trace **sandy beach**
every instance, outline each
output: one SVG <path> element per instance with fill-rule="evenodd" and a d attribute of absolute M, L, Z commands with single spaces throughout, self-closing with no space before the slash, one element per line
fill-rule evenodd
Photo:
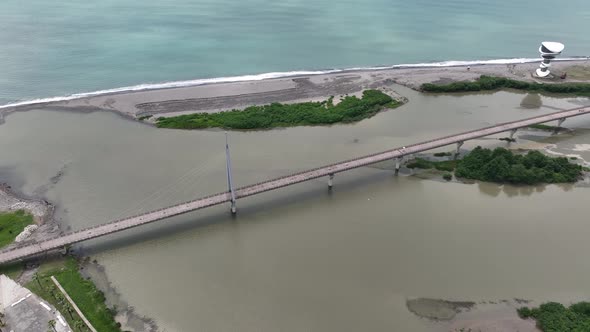
<path fill-rule="evenodd" d="M 54 109 L 80 111 L 112 111 L 132 119 L 136 119 L 147 116 L 172 116 L 200 112 L 216 112 L 233 109 L 242 109 L 248 106 L 266 104 L 273 102 L 290 103 L 324 100 L 331 96 L 338 97 L 358 93 L 365 89 L 380 89 L 398 99 L 404 98 L 390 88 L 392 82 L 417 90 L 423 83 L 445 83 L 477 79 L 481 75 L 501 76 L 521 80 L 532 81 L 539 80 L 532 75 L 539 63 L 524 63 L 522 64 L 491 64 L 471 66 L 420 68 L 398 68 L 394 69 L 350 71 L 326 74 L 229 83 L 217 83 L 186 87 L 149 90 L 109 94 L 64 101 L 41 103 L 0 109 L 0 120 L 10 112 L 37 109 Z M 564 72 L 568 73 L 568 78 L 564 80 L 555 77 L 554 82 L 581 82 L 590 80 L 589 64 L 588 60 L 554 62 L 552 72 L 557 75 Z"/>

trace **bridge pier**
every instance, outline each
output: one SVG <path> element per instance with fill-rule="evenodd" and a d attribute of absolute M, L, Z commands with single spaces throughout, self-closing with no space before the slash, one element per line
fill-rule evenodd
<path fill-rule="evenodd" d="M 566 119 L 567 118 L 562 118 L 558 120 L 557 127 L 561 127 L 561 126 Z"/>
<path fill-rule="evenodd" d="M 515 133 L 516 135 L 517 129 L 513 129 L 511 130 L 510 131 L 510 139 L 513 140 L 514 138 Z"/>
<path fill-rule="evenodd" d="M 463 146 L 464 142 L 462 141 L 460 141 L 456 143 L 456 148 L 455 155 L 459 155 L 460 153 L 460 148 Z"/>
<path fill-rule="evenodd" d="M 328 186 L 330 190 L 332 189 L 333 185 L 334 174 L 329 174 L 328 182 Z"/>
<path fill-rule="evenodd" d="M 232 214 L 236 214 L 237 213 L 236 202 L 237 201 L 233 200 L 231 202 L 231 206 L 230 210 Z"/>
<path fill-rule="evenodd" d="M 397 157 L 395 160 L 395 168 L 394 175 L 398 175 L 402 160 L 403 160 L 403 157 Z"/>

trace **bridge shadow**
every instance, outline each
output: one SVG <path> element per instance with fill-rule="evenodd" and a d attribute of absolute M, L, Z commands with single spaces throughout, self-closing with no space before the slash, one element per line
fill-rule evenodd
<path fill-rule="evenodd" d="M 318 179 L 310 181 L 314 187 L 307 190 L 300 189 L 293 193 L 285 192 L 277 195 L 274 191 L 263 194 L 268 196 L 253 202 L 247 198 L 238 199 L 238 213 L 233 216 L 229 210 L 229 203 L 225 205 L 225 211 L 214 212 L 204 216 L 202 211 L 196 211 L 180 216 L 170 218 L 148 225 L 138 227 L 132 230 L 123 231 L 119 234 L 107 235 L 101 240 L 92 240 L 86 243 L 78 244 L 74 250 L 77 255 L 91 255 L 105 251 L 113 250 L 164 237 L 170 236 L 200 228 L 221 224 L 234 223 L 244 225 L 240 220 L 243 216 L 252 217 L 264 210 L 283 209 L 321 199 L 331 201 L 337 199 L 339 194 L 349 193 L 361 186 L 368 186 L 382 183 L 388 180 L 393 186 L 397 181 L 398 177 L 393 176 L 393 171 L 379 170 L 364 167 L 364 173 L 371 172 L 370 174 L 364 174 L 360 175 L 350 172 L 338 174 L 334 182 L 334 187 L 329 190 L 326 179 Z M 250 219 L 246 224 L 253 224 L 259 221 Z"/>

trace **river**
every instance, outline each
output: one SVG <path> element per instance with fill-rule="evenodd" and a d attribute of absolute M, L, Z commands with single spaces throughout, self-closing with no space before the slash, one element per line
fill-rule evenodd
<path fill-rule="evenodd" d="M 387 163 L 336 175 L 334 190 L 328 192 L 325 178 L 238 201 L 238 215 L 233 219 L 226 206 L 215 207 L 91 242 L 83 245 L 104 268 L 111 285 L 138 314 L 154 318 L 163 331 L 428 331 L 437 324 L 413 316 L 405 307 L 406 297 L 427 297 L 476 301 L 518 298 L 567 301 L 590 296 L 587 279 L 590 263 L 583 254 L 590 250 L 586 205 L 590 196 L 588 184 L 516 187 L 482 183 L 446 183 L 409 176 L 394 177 Z M 58 205 L 57 215 L 64 228 L 78 229 L 226 189 L 223 131 L 162 130 L 124 119 L 114 114 L 39 110 L 11 114 L 0 128 L 0 177 L 28 195 L 43 196 Z M 355 124 L 326 127 L 304 127 L 254 132 L 230 132 L 230 141 L 235 180 L 239 186 L 348 158 L 444 135 L 590 103 L 586 99 L 541 97 L 509 92 L 455 96 L 427 96 L 396 85 L 395 89 L 410 99 L 409 104 Z M 590 162 L 590 118 L 573 118 L 564 123 L 575 131 L 552 137 L 540 131 L 519 131 L 517 145 L 523 148 L 545 146 L 550 153 L 577 155 Z M 488 137 L 465 145 L 504 146 L 503 142 Z"/>

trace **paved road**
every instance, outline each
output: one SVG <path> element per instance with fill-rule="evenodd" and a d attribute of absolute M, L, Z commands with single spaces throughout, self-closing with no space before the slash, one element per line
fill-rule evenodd
<path fill-rule="evenodd" d="M 500 124 L 418 143 L 411 145 L 328 165 L 286 176 L 239 188 L 235 190 L 235 196 L 239 199 L 299 183 L 379 162 L 396 158 L 478 138 L 525 127 L 532 125 L 581 115 L 590 114 L 590 108 L 578 108 Z M 65 234 L 40 242 L 0 252 L 0 264 L 6 263 L 42 253 L 76 243 L 106 235 L 178 215 L 232 201 L 229 192 L 224 192 L 201 198 L 169 207 L 118 220 L 105 224 Z"/>

